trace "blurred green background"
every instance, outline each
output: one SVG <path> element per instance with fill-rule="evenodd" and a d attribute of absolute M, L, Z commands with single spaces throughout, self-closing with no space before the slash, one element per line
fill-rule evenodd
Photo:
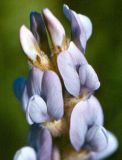
<path fill-rule="evenodd" d="M 105 126 L 114 133 L 118 138 L 120 146 L 116 154 L 107 159 L 113 160 L 117 160 L 121 159 L 122 151 L 122 86 L 122 1 L 120 0 L 55 0 L 15 0 L 7 1 L 9 0 L 4 0 L 0 2 L 0 160 L 11 160 L 16 150 L 26 144 L 27 138 L 28 125 L 27 124 L 19 103 L 16 99 L 13 94 L 12 87 L 13 82 L 15 78 L 21 75 L 27 75 L 28 68 L 25 57 L 21 49 L 19 41 L 19 29 L 22 24 L 29 26 L 29 15 L 30 11 L 34 10 L 39 11 L 46 7 L 50 8 L 60 19 L 64 25 L 68 33 L 70 33 L 70 27 L 63 14 L 62 9 L 62 4 L 65 3 L 69 5 L 74 10 L 90 17 L 92 21 L 93 25 L 93 33 L 92 37 L 89 41 L 87 47 L 87 57 L 89 62 L 93 65 L 99 76 L 101 83 L 101 88 L 97 91 L 96 95 L 102 104 L 105 116 Z"/>

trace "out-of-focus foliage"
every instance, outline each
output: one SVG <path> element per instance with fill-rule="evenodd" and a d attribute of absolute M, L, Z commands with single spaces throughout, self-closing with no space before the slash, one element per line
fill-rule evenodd
<path fill-rule="evenodd" d="M 66 19 L 63 15 L 62 8 L 62 4 L 65 3 L 69 5 L 73 9 L 78 12 L 86 15 L 90 17 L 92 21 L 94 30 L 91 38 L 88 43 L 87 50 L 87 57 L 89 61 L 94 67 L 98 74 L 101 82 L 101 89 L 95 94 L 98 98 L 103 106 L 104 113 L 105 117 L 105 126 L 110 130 L 115 133 L 119 140 L 120 146 L 118 152 L 113 156 L 109 159 L 117 160 L 121 159 L 122 146 L 122 106 L 121 108 L 122 100 L 122 34 L 122 0 L 104 0 L 100 1 L 92 0 L 19 0 L 21 1 L 13 0 L 10 1 L 6 0 L 0 2 L 0 127 L 1 125 L 0 133 L 0 155 L 1 159 L 9 160 L 12 159 L 14 153 L 17 149 L 26 144 L 28 126 L 21 110 L 20 105 L 16 99 L 13 94 L 12 88 L 12 84 L 15 78 L 21 75 L 27 75 L 28 68 L 25 57 L 21 49 L 19 41 L 19 29 L 22 24 L 26 24 L 29 28 L 29 15 L 30 11 L 34 10 L 39 11 L 46 7 L 50 8 L 59 18 L 64 25 L 68 33 L 70 33 L 70 27 Z"/>

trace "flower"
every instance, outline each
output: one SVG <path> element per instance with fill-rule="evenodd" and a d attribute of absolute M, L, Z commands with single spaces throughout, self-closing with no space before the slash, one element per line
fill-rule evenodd
<path fill-rule="evenodd" d="M 26 113 L 27 120 L 29 124 L 37 123 L 41 123 L 47 121 L 52 118 L 59 120 L 63 115 L 64 108 L 63 107 L 63 103 L 62 90 L 59 78 L 58 77 L 55 72 L 51 71 L 46 71 L 44 72 L 35 67 L 33 67 L 30 71 L 29 77 L 28 80 L 23 80 L 25 79 L 20 78 L 16 80 L 14 85 L 15 87 L 15 92 L 17 97 L 19 97 L 20 101 L 22 102 L 23 108 Z M 17 95 L 16 90 L 17 90 L 16 86 L 20 85 L 20 82 L 22 86 L 23 85 L 21 96 L 18 96 Z M 23 84 L 24 81 L 24 86 Z"/>
<path fill-rule="evenodd" d="M 83 15 L 79 14 L 72 10 L 65 4 L 63 8 L 65 14 L 71 25 L 71 40 L 68 39 L 63 26 L 48 8 L 44 9 L 42 14 L 33 11 L 30 15 L 30 27 L 31 31 L 23 25 L 20 30 L 20 41 L 25 54 L 27 57 L 30 65 L 30 69 L 28 78 L 20 77 L 14 82 L 14 92 L 16 96 L 20 101 L 23 107 L 28 122 L 31 126 L 29 134 L 29 146 L 21 149 L 15 154 L 14 160 L 21 160 L 23 156 L 25 160 L 65 160 L 63 159 L 72 160 L 78 160 L 82 159 L 93 160 L 98 160 L 112 154 L 117 148 L 118 142 L 115 136 L 110 132 L 104 128 L 104 118 L 102 108 L 96 97 L 92 94 L 101 86 L 97 75 L 95 71 L 85 58 L 85 54 L 87 42 L 92 33 L 92 24 L 89 18 Z"/>
<path fill-rule="evenodd" d="M 30 146 L 23 147 L 17 151 L 14 157 L 14 160 L 38 160 L 42 159 L 43 160 L 61 160 L 60 153 L 59 149 L 54 144 L 52 140 L 52 138 L 50 132 L 49 133 L 48 129 L 43 128 L 38 125 L 32 125 L 29 135 L 29 144 Z M 116 139 L 112 133 L 108 132 L 108 144 L 105 150 L 104 150 L 100 152 L 91 152 L 88 156 L 87 154 L 87 159 L 89 160 L 93 160 L 102 159 L 109 155 L 110 153 L 111 155 L 113 151 L 115 151 L 118 145 L 118 143 L 116 140 Z M 67 152 L 67 156 L 66 154 L 65 157 L 67 160 L 80 160 L 81 158 L 81 157 L 77 156 L 73 154 L 69 154 L 69 156 Z M 82 153 L 82 159 L 86 158 L 86 156 Z M 94 134 L 91 134 L 89 138 L 90 140 L 94 135 Z M 95 134 L 96 137 L 98 135 L 96 134 Z M 99 131 L 99 130 L 100 129 L 96 130 Z"/>

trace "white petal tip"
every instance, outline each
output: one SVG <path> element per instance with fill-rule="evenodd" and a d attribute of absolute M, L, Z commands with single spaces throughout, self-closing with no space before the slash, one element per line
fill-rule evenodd
<path fill-rule="evenodd" d="M 36 154 L 33 148 L 29 147 L 24 147 L 22 148 L 16 152 L 15 156 L 14 156 L 13 160 L 36 160 Z"/>
<path fill-rule="evenodd" d="M 20 29 L 20 41 L 23 49 L 25 53 L 28 58 L 34 61 L 36 60 L 37 52 L 39 51 L 39 47 L 36 41 L 36 40 L 30 30 L 24 25 L 22 25 Z"/>

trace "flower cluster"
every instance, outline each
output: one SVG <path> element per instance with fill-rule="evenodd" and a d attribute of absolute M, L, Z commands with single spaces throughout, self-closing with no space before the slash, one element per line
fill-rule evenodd
<path fill-rule="evenodd" d="M 64 5 L 63 10 L 66 17 L 69 21 L 71 25 L 71 40 L 66 37 L 65 31 L 62 25 L 49 9 L 44 9 L 42 13 L 32 12 L 30 15 L 30 30 L 23 25 L 20 30 L 20 41 L 25 54 L 27 56 L 30 68 L 29 74 L 28 78 L 20 77 L 14 82 L 14 91 L 16 96 L 20 101 L 28 123 L 31 125 L 28 139 L 29 145 L 17 151 L 14 157 L 14 160 L 79 160 L 98 160 L 104 158 L 114 152 L 118 145 L 116 138 L 113 134 L 105 129 L 103 125 L 103 112 L 100 104 L 93 94 L 100 86 L 100 82 L 96 73 L 92 66 L 88 62 L 85 57 L 86 47 L 87 42 L 92 33 L 92 24 L 89 18 L 83 15 L 79 14 L 72 10 L 66 5 Z"/>

